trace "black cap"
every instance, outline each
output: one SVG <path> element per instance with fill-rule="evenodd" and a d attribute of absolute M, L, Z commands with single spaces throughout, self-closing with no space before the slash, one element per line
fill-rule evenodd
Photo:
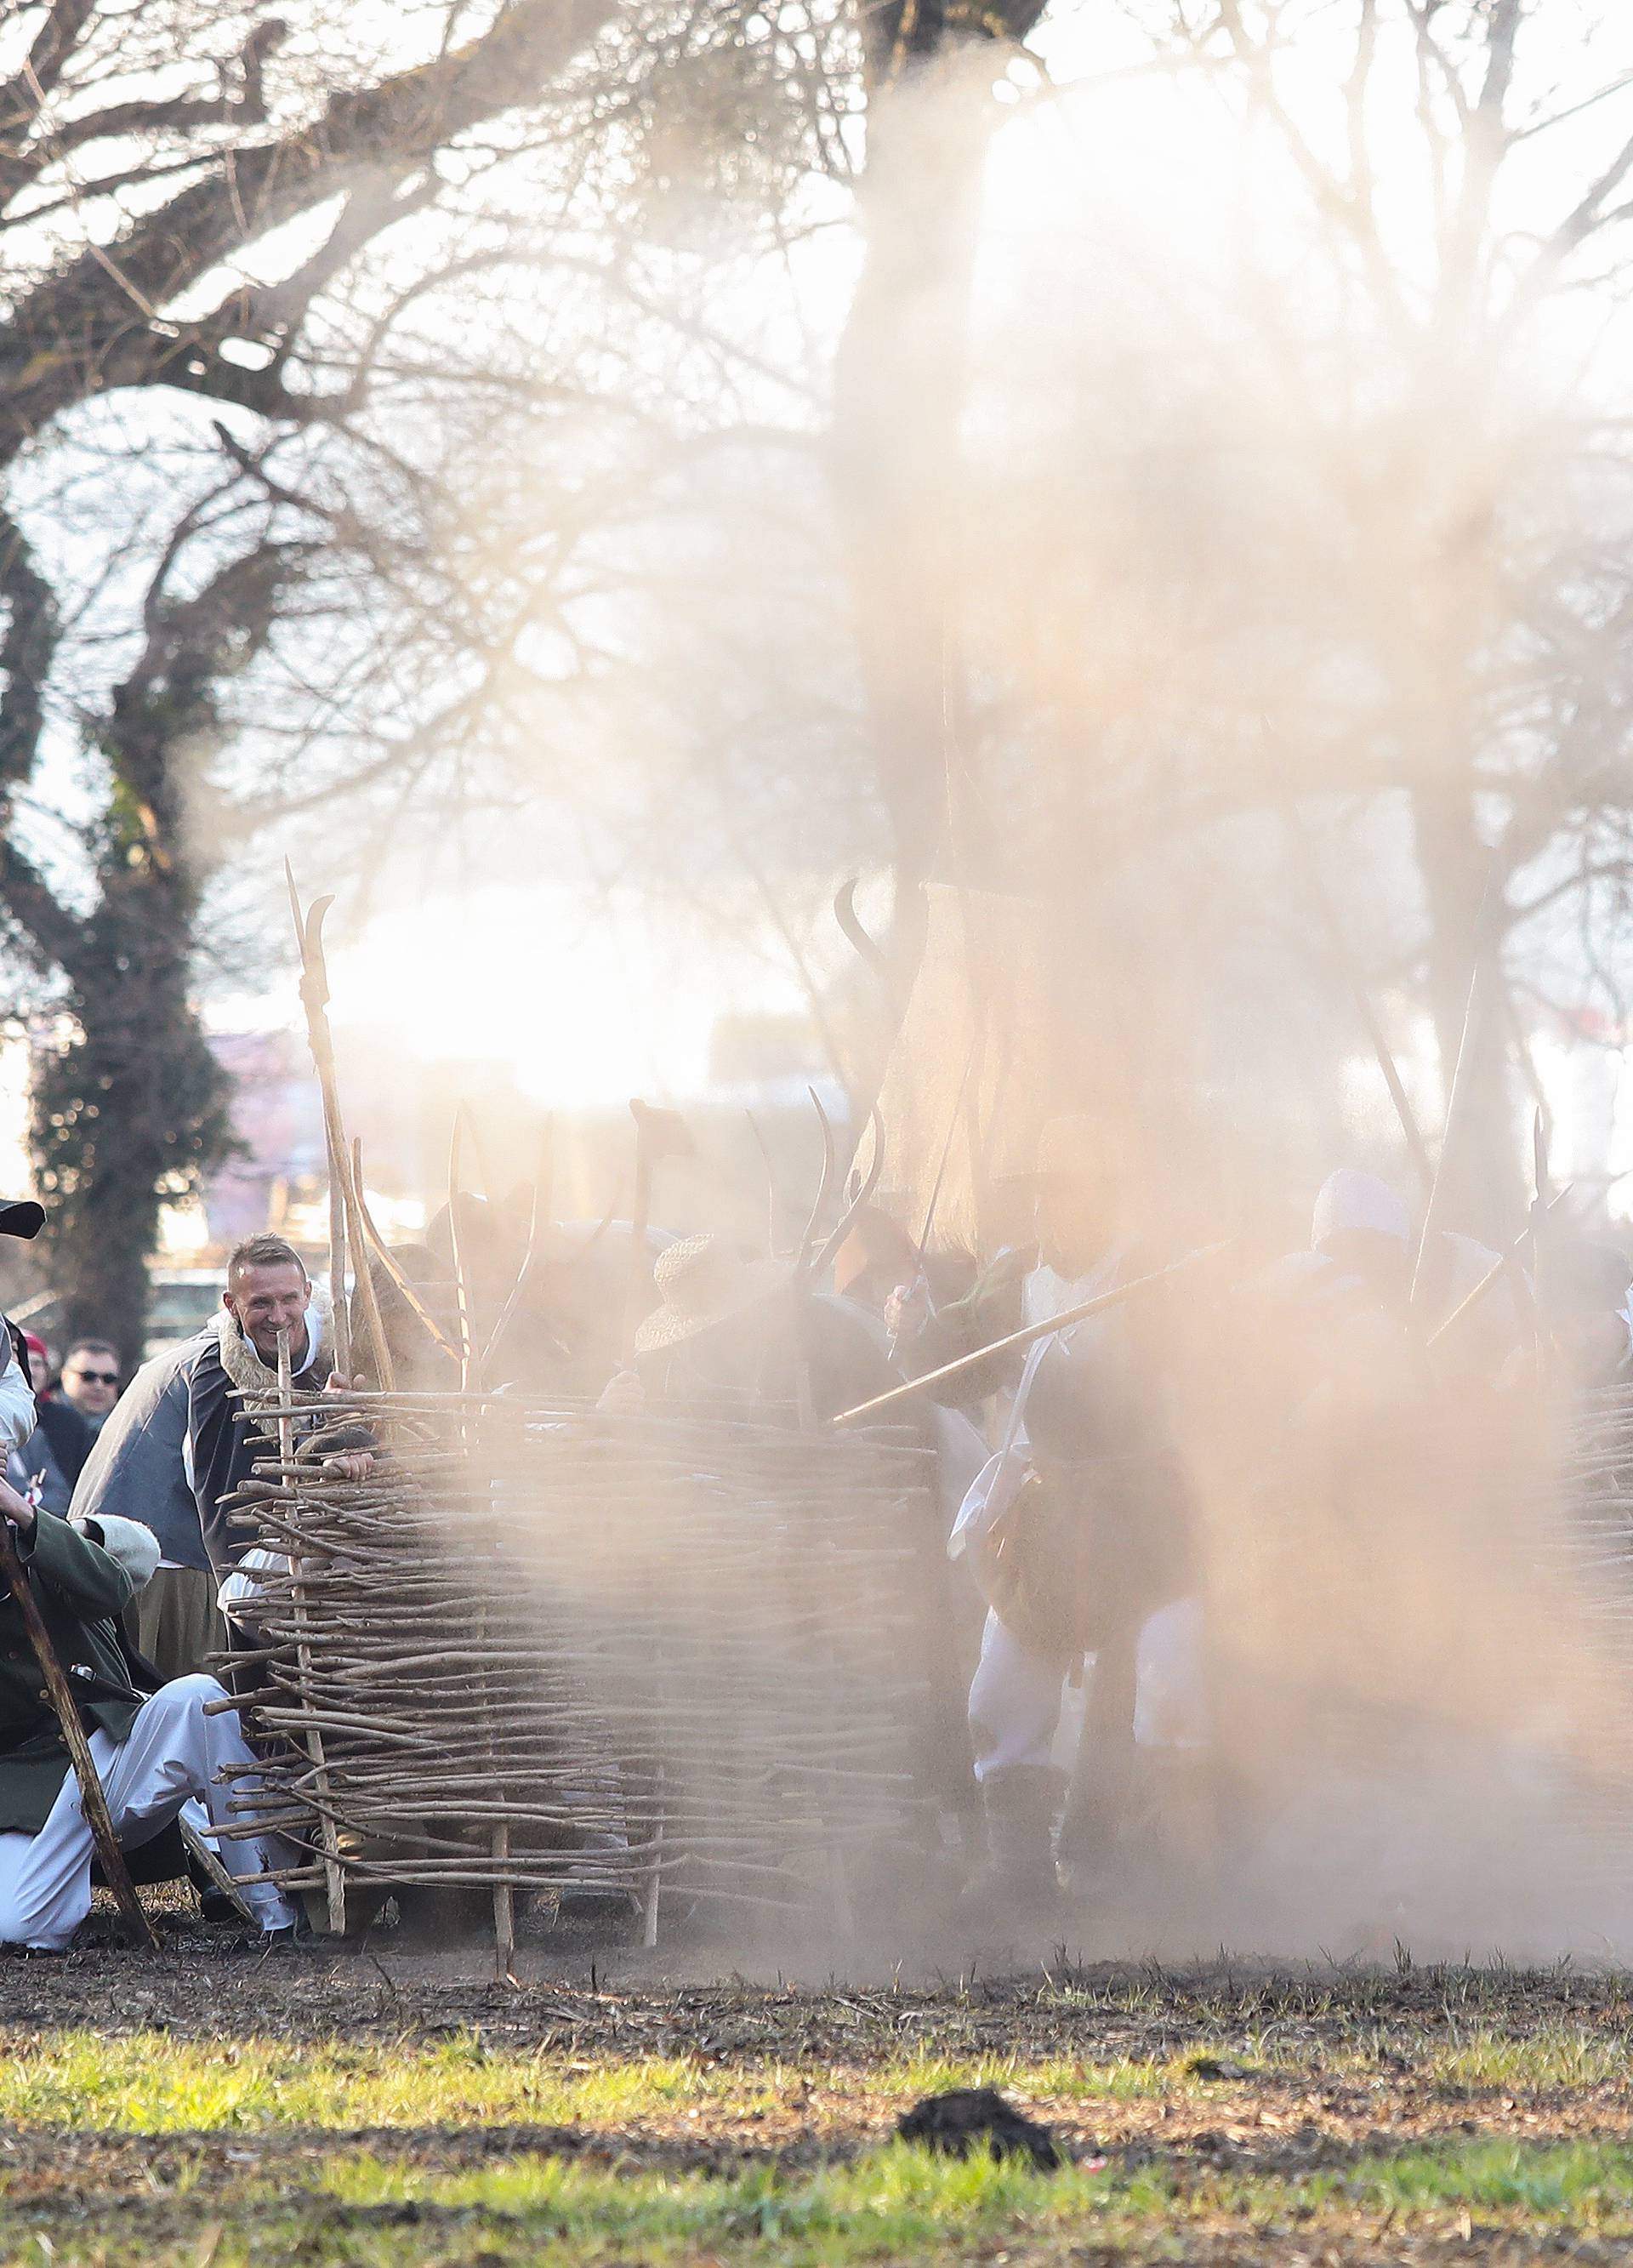
<path fill-rule="evenodd" d="M 45 1222 L 45 1209 L 35 1200 L 0 1201 L 0 1234 L 32 1241 L 38 1233 Z"/>

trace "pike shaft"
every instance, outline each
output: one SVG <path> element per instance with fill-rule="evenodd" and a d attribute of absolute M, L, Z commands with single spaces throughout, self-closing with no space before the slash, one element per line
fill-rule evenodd
<path fill-rule="evenodd" d="M 1226 1251 L 1237 1240 L 1232 1238 L 1204 1247 L 1165 1268 L 1134 1279 L 1040 1322 L 1029 1325 L 834 1417 L 829 1422 L 837 1427 L 894 1407 L 933 1387 L 967 1374 L 995 1356 L 1031 1346 L 1033 1343 L 1114 1307 L 1191 1270 Z"/>

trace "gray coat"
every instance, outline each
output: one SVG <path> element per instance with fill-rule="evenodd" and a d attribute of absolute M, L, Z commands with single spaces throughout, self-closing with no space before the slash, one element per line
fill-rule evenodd
<path fill-rule="evenodd" d="M 71 1509 L 74 1519 L 107 1515 L 137 1521 L 154 1532 L 166 1563 L 202 1570 L 210 1568 L 197 1506 L 185 1464 L 190 1380 L 194 1366 L 216 1340 L 209 1329 L 152 1358 L 141 1367 L 102 1427 L 74 1491 Z"/>

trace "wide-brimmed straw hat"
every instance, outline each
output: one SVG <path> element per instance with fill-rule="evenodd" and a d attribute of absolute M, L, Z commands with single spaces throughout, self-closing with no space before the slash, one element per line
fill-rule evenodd
<path fill-rule="evenodd" d="M 652 1275 L 662 1302 L 638 1325 L 634 1342 L 636 1355 L 653 1353 L 681 1344 L 764 1300 L 788 1282 L 788 1269 L 778 1262 L 747 1262 L 721 1237 L 705 1233 L 680 1240 L 658 1256 Z"/>

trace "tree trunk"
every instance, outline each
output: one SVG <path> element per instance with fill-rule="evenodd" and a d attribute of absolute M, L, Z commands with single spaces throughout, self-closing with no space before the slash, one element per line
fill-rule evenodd
<path fill-rule="evenodd" d="M 68 958 L 70 1040 L 38 1066 L 33 1087 L 33 1135 L 41 1196 L 53 1213 L 53 1273 L 70 1292 L 69 1330 L 109 1336 L 129 1368 L 141 1359 L 148 1298 L 147 1259 L 156 1245 L 161 1205 L 195 1190 L 202 1174 L 231 1153 L 230 1084 L 208 1049 L 188 991 L 201 885 L 187 850 L 185 784 L 221 728 L 220 700 L 226 683 L 262 646 L 292 566 L 290 554 L 265 542 L 222 564 L 210 582 L 185 600 L 167 601 L 160 580 L 148 599 L 148 636 L 137 666 L 115 693 L 102 740 L 112 778 L 96 848 L 97 902 L 80 924 Z"/>
<path fill-rule="evenodd" d="M 967 332 L 982 166 L 994 118 L 992 48 L 957 42 L 874 91 L 870 103 L 867 165 L 857 193 L 865 256 L 836 360 L 831 453 L 834 489 L 849 553 L 863 679 L 880 794 L 889 827 L 896 891 L 893 960 L 901 999 L 924 943 L 923 883 L 945 862 L 949 816 L 965 772 L 946 745 L 964 706 L 957 622 L 961 431 L 967 384 Z"/>
<path fill-rule="evenodd" d="M 201 1173 L 224 1157 L 231 1145 L 228 1082 L 208 1049 L 188 997 L 191 889 L 149 865 L 106 876 L 103 897 L 86 923 L 85 954 L 69 1006 L 74 1029 L 67 1046 L 38 1066 L 34 1088 L 34 1136 L 41 1196 L 53 1211 L 52 1271 L 69 1291 L 68 1332 L 110 1337 L 128 1371 L 141 1360 L 148 1300 L 148 1257 L 157 1244 L 161 1205 L 195 1187 Z"/>
<path fill-rule="evenodd" d="M 1525 1205 L 1518 1112 L 1510 1073 L 1505 981 L 1502 954 L 1504 876 L 1492 871 L 1492 856 L 1478 837 L 1473 812 L 1465 799 L 1418 793 L 1413 806 L 1416 847 L 1427 923 L 1426 994 L 1436 1034 L 1447 1109 L 1461 1051 L 1462 1065 L 1454 1121 L 1445 1127 L 1437 1211 L 1440 1226 L 1499 1245 L 1512 1239 L 1523 1223 Z M 1479 980 L 1471 1016 L 1468 1001 L 1477 960 Z"/>

